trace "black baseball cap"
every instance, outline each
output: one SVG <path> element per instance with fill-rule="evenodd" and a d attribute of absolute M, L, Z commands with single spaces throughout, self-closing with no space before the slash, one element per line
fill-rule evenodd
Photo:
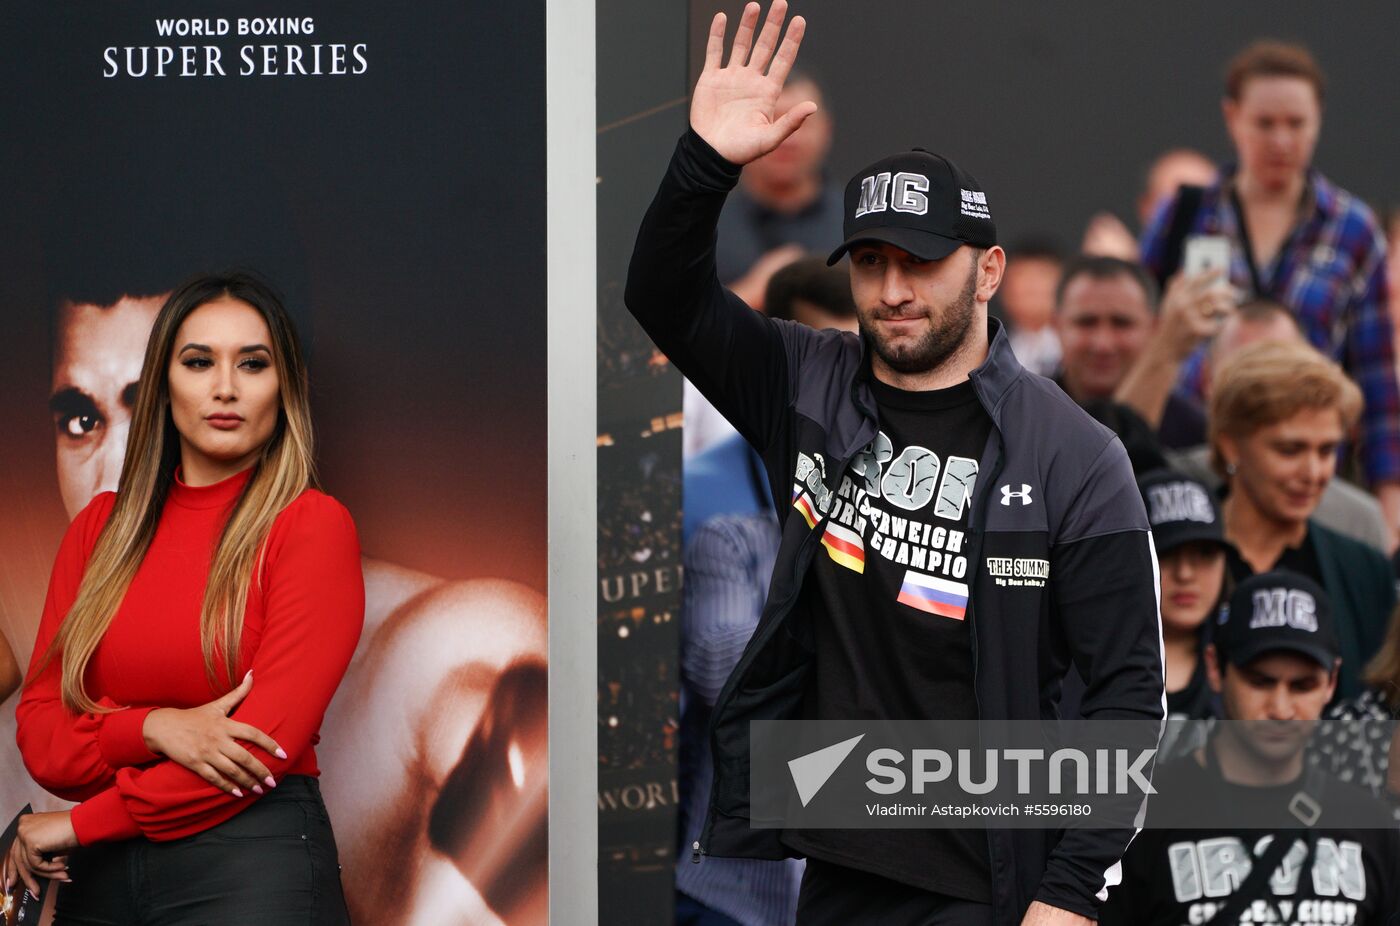
<path fill-rule="evenodd" d="M 881 160 L 856 173 L 846 186 L 844 201 L 843 243 L 828 257 L 828 264 L 835 264 L 854 244 L 870 241 L 888 243 L 926 260 L 942 259 L 964 244 L 986 248 L 996 244 L 996 233 L 984 190 L 975 179 L 946 158 L 919 148 Z"/>
<path fill-rule="evenodd" d="M 1166 468 L 1144 474 L 1138 484 L 1143 497 L 1156 549 L 1160 556 L 1188 543 L 1207 542 L 1226 548 L 1230 546 L 1225 537 L 1220 508 L 1212 492 L 1202 482 Z"/>
<path fill-rule="evenodd" d="M 1291 651 L 1312 659 L 1330 671 L 1341 654 L 1328 595 L 1315 581 L 1298 573 L 1280 570 L 1252 576 L 1235 587 L 1226 608 L 1222 609 L 1212 639 L 1222 660 L 1241 667 L 1266 652 Z"/>

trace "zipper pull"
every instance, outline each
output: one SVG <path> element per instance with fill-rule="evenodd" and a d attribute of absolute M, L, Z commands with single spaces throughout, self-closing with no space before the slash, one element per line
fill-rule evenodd
<path fill-rule="evenodd" d="M 692 850 L 692 854 L 691 859 L 692 863 L 698 864 L 705 853 L 701 846 L 700 842 L 697 840 L 693 843 Z"/>

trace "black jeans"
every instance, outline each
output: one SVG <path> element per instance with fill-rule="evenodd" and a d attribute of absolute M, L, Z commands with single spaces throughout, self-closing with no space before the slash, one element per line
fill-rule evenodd
<path fill-rule="evenodd" d="M 75 849 L 69 860 L 71 884 L 63 884 L 58 892 L 54 926 L 288 926 L 344 926 L 349 923 L 331 825 L 315 778 L 291 775 L 236 816 L 199 834 L 169 842 L 154 842 L 141 838 Z"/>
<path fill-rule="evenodd" d="M 809 857 L 800 888 L 796 921 L 799 926 L 925 926 L 992 926 L 991 905 L 968 901 L 922 890 L 871 874 L 815 859 Z"/>

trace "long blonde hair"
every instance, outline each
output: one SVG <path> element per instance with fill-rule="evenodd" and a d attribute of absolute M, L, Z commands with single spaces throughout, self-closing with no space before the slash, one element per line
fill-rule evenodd
<path fill-rule="evenodd" d="M 83 682 L 89 662 L 111 623 L 153 539 L 179 462 L 180 442 L 170 411 L 168 368 L 177 333 L 184 320 L 200 306 L 227 296 L 258 310 L 270 329 L 273 366 L 278 375 L 281 406 L 277 423 L 216 543 L 201 609 L 201 640 L 206 672 L 213 688 L 230 687 L 237 673 L 246 601 L 261 562 L 264 542 L 277 515 L 307 488 L 320 488 L 314 469 L 314 447 L 306 370 L 300 342 L 290 317 L 273 287 L 250 273 L 240 272 L 196 277 L 174 291 L 157 314 L 146 348 L 114 507 L 96 542 L 73 603 L 34 674 L 57 655 L 61 662 L 61 698 L 73 713 L 110 711 L 88 695 Z"/>

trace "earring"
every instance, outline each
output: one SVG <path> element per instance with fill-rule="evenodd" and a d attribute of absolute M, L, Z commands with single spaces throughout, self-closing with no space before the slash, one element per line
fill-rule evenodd
<path fill-rule="evenodd" d="M 1232 462 L 1226 464 L 1225 470 L 1227 475 L 1232 476 L 1236 475 L 1236 464 Z"/>

